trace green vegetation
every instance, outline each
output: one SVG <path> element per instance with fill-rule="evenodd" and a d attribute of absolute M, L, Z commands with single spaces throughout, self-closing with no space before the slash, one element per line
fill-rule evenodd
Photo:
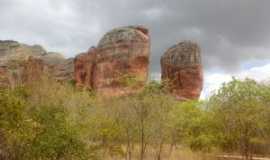
<path fill-rule="evenodd" d="M 177 159 L 181 158 L 187 160 L 210 159 L 219 154 L 240 154 L 249 160 L 253 155 L 266 156 L 270 154 L 270 86 L 257 83 L 251 80 L 240 81 L 236 80 L 224 85 L 220 90 L 206 101 L 197 101 L 179 102 L 166 93 L 166 87 L 156 82 L 149 83 L 141 93 L 131 96 L 109 98 L 105 97 L 98 97 L 88 91 L 77 90 L 70 84 L 61 84 L 45 78 L 37 84 L 32 84 L 28 86 L 19 86 L 12 89 L 6 88 L 0 89 L 0 159 L 7 160 L 84 160 L 117 159 L 129 160 L 133 159 L 146 160 L 154 159 L 158 160 Z"/>
<path fill-rule="evenodd" d="M 217 143 L 223 150 L 232 152 L 233 151 L 237 151 L 243 155 L 244 155 L 246 159 L 251 159 L 254 153 L 260 154 L 269 153 L 270 148 L 269 143 L 270 134 L 269 130 L 270 124 L 270 89 L 268 85 L 259 84 L 252 80 L 248 80 L 243 81 L 235 80 L 225 85 L 220 89 L 218 93 L 210 98 L 208 105 L 210 111 L 213 116 L 211 121 L 215 122 L 213 129 L 215 130 L 215 135 L 217 139 Z"/>

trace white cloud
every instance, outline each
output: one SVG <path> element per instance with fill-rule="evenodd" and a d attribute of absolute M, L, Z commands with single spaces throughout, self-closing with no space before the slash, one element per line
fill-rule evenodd
<path fill-rule="evenodd" d="M 156 7 L 154 8 L 150 8 L 146 10 L 142 11 L 142 14 L 146 16 L 148 19 L 153 20 L 157 20 L 163 15 L 164 11 L 162 8 L 158 8 Z"/>
<path fill-rule="evenodd" d="M 245 70 L 242 71 L 236 74 L 232 74 L 214 73 L 209 73 L 205 74 L 204 84 L 204 88 L 201 97 L 201 99 L 205 99 L 209 97 L 210 96 L 221 87 L 223 83 L 226 83 L 232 80 L 232 77 L 234 77 L 242 80 L 248 78 L 253 79 L 259 82 L 269 81 L 270 77 L 270 64 L 265 64 L 267 65 L 253 67 L 249 69 Z"/>
<path fill-rule="evenodd" d="M 267 64 L 267 65 L 256 67 L 251 68 L 248 70 L 244 71 L 239 74 L 239 78 L 243 79 L 244 78 L 249 78 L 253 79 L 257 81 L 264 81 L 270 79 L 270 64 Z"/>
<path fill-rule="evenodd" d="M 223 83 L 226 83 L 232 80 L 232 75 L 219 73 L 212 73 L 214 74 L 208 73 L 210 74 L 205 74 L 204 81 L 204 85 L 203 90 L 201 94 L 201 99 L 205 99 L 212 95 L 213 93 L 221 87 Z"/>

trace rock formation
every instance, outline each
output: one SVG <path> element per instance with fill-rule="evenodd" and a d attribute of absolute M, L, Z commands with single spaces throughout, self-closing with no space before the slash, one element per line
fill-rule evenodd
<path fill-rule="evenodd" d="M 0 88 L 2 86 L 7 87 L 9 85 L 8 72 L 6 67 L 2 66 L 0 66 Z"/>
<path fill-rule="evenodd" d="M 148 74 L 149 59 L 150 51 L 150 38 L 147 29 L 143 27 L 139 26 L 131 26 L 129 27 L 123 27 L 114 29 L 106 34 L 104 36 L 100 41 L 97 48 L 92 48 L 86 53 L 84 53 L 76 57 L 75 62 L 75 81 L 78 86 L 84 86 L 89 87 L 100 93 L 104 95 L 120 95 L 127 94 L 135 92 L 139 90 L 143 87 L 147 80 Z"/>
<path fill-rule="evenodd" d="M 76 85 L 79 87 L 85 87 L 89 89 L 93 89 L 94 85 L 94 73 L 96 65 L 96 52 L 97 54 L 96 48 L 90 48 L 88 52 L 86 53 L 79 54 L 75 59 L 74 62 L 74 68 L 75 72 L 74 73 L 74 77 L 76 81 Z"/>
<path fill-rule="evenodd" d="M 141 26 L 129 26 L 114 29 L 104 35 L 96 47 L 90 48 L 87 52 L 80 54 L 73 59 L 65 59 L 60 53 L 48 52 L 39 45 L 35 45 L 31 46 L 13 41 L 0 41 L 0 86 L 13 86 L 19 83 L 28 83 L 34 81 L 38 81 L 41 76 L 46 74 L 52 77 L 58 81 L 65 81 L 74 80 L 77 86 L 94 90 L 99 94 L 110 96 L 126 95 L 131 93 L 135 93 L 143 89 L 148 77 L 150 49 L 150 38 L 148 30 Z M 178 44 L 168 49 L 161 59 L 162 80 L 168 84 L 169 91 L 179 100 L 194 99 L 199 98 L 202 89 L 203 77 L 200 50 L 199 46 L 192 42 L 186 41 Z"/>
<path fill-rule="evenodd" d="M 176 98 L 180 100 L 193 99 L 198 99 L 200 95 L 202 89 L 203 83 L 203 74 L 201 62 L 200 48 L 197 44 L 189 41 L 185 41 L 173 46 L 167 50 L 161 59 L 162 81 L 167 83 L 170 91 Z"/>
<path fill-rule="evenodd" d="M 58 53 L 48 52 L 38 45 L 34 45 L 32 46 L 24 44 L 19 43 L 15 41 L 11 41 L 0 41 L 0 86 L 13 86 L 17 84 L 26 83 L 38 80 L 44 74 L 49 74 L 58 81 L 66 80 L 64 81 L 71 80 L 73 75 L 73 60 L 66 60 L 62 55 Z"/>

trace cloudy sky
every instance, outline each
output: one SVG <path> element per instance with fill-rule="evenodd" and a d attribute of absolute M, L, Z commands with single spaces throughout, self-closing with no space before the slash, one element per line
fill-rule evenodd
<path fill-rule="evenodd" d="M 151 69 L 152 77 L 158 77 L 160 70 L 159 60 L 161 56 L 167 48 L 183 40 L 193 40 L 201 45 L 205 74 L 205 88 L 203 93 L 203 97 L 209 95 L 213 90 L 218 88 L 222 82 L 227 82 L 234 76 L 241 78 L 248 77 L 257 79 L 258 81 L 270 79 L 270 0 L 0 0 L 0 39 L 11 39 L 30 44 L 40 44 L 48 50 L 61 52 L 67 57 L 72 57 L 78 53 L 86 50 L 90 47 L 97 44 L 104 33 L 115 27 L 128 25 L 139 24 L 147 26 L 150 29 L 152 42 Z"/>

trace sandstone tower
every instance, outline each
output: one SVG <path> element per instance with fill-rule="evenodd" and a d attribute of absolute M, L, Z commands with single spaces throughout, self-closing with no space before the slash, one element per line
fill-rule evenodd
<path fill-rule="evenodd" d="M 202 69 L 200 47 L 195 43 L 189 41 L 185 41 L 180 43 L 169 48 L 161 58 L 162 81 L 169 85 L 168 86 L 170 91 L 176 98 L 180 100 L 195 99 L 199 98 L 202 90 L 203 82 L 203 73 Z"/>

